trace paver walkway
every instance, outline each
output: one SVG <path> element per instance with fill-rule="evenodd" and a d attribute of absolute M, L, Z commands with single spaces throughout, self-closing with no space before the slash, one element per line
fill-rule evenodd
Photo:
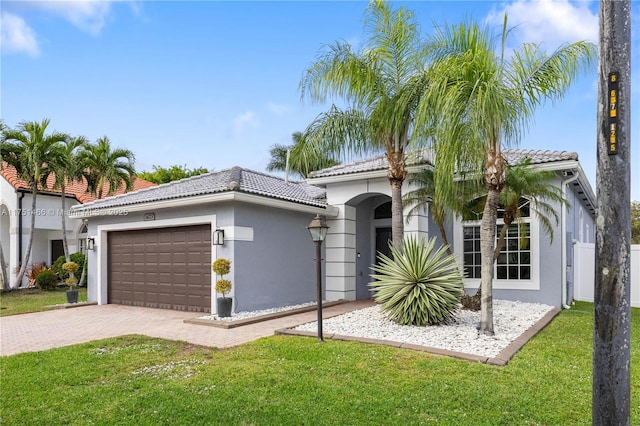
<path fill-rule="evenodd" d="M 90 306 L 0 317 L 0 357 L 25 352 L 38 351 L 124 335 L 139 334 L 166 339 L 186 341 L 194 344 L 220 348 L 232 347 L 264 337 L 273 335 L 276 330 L 317 320 L 317 311 L 312 311 L 265 321 L 231 329 L 225 329 L 184 323 L 184 320 L 196 317 L 198 313 L 117 305 L 91 305 Z M 323 317 L 327 318 L 372 305 L 372 301 L 354 301 L 323 308 Z"/>

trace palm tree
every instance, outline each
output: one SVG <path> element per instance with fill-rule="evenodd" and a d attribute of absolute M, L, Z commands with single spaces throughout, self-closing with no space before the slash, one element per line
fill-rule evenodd
<path fill-rule="evenodd" d="M 70 256 L 66 232 L 66 184 L 82 180 L 84 169 L 77 157 L 79 149 L 86 146 L 87 142 L 86 138 L 81 136 L 79 137 L 68 138 L 62 143 L 60 155 L 57 162 L 50 165 L 53 170 L 55 175 L 54 189 L 60 189 L 61 193 L 61 209 L 63 213 L 61 216 L 61 225 L 63 240 L 63 250 L 66 261 L 70 262 Z"/>
<path fill-rule="evenodd" d="M 409 175 L 408 180 L 409 184 L 416 186 L 416 189 L 407 192 L 403 197 L 403 204 L 405 208 L 409 208 L 407 215 L 407 220 L 416 214 L 428 204 L 429 206 L 429 212 L 434 221 L 437 225 L 443 242 L 447 247 L 447 252 L 450 256 L 452 253 L 444 226 L 445 222 L 451 213 L 458 215 L 464 214 L 468 201 L 475 198 L 481 190 L 478 180 L 471 180 L 461 179 L 456 186 L 455 193 L 445 199 L 441 200 L 436 196 L 435 181 L 435 175 L 437 169 L 433 169 L 423 169 L 416 173 Z"/>
<path fill-rule="evenodd" d="M 528 158 L 516 165 L 508 167 L 506 174 L 506 184 L 500 195 L 500 204 L 503 208 L 503 223 L 496 244 L 494 252 L 494 262 L 496 261 L 502 249 L 507 232 L 511 224 L 519 222 L 522 216 L 523 198 L 528 200 L 527 206 L 536 213 L 537 220 L 541 223 L 543 229 L 553 242 L 553 231 L 552 220 L 558 225 L 559 217 L 552 203 L 570 205 L 563 197 L 562 191 L 557 187 L 552 185 L 551 181 L 557 177 L 555 173 L 551 171 L 539 170 L 531 166 L 531 159 Z"/>
<path fill-rule="evenodd" d="M 133 182 L 135 178 L 135 172 L 134 165 L 135 158 L 133 152 L 127 149 L 118 148 L 112 149 L 109 139 L 105 136 L 96 140 L 96 144 L 88 144 L 78 155 L 78 161 L 80 161 L 85 169 L 84 176 L 88 183 L 88 191 L 96 195 L 99 199 L 103 197 L 105 186 L 109 185 L 106 195 L 110 195 L 118 190 L 123 184 L 128 192 L 133 189 Z"/>
<path fill-rule="evenodd" d="M 304 134 L 300 132 L 294 132 L 292 135 L 293 144 L 288 146 L 277 144 L 271 145 L 270 152 L 271 159 L 266 168 L 269 171 L 291 171 L 306 180 L 310 172 L 337 165 L 339 162 L 330 157 L 327 152 L 313 149 L 314 147 L 307 143 Z M 286 159 L 289 155 L 289 160 Z"/>
<path fill-rule="evenodd" d="M 341 41 L 336 42 L 308 67 L 300 83 L 302 97 L 309 96 L 313 101 L 324 102 L 328 95 L 340 97 L 349 104 L 344 110 L 334 105 L 328 112 L 319 115 L 304 132 L 307 142 L 320 152 L 329 152 L 337 157 L 384 152 L 388 163 L 388 178 L 391 187 L 392 209 L 392 242 L 397 249 L 401 249 L 404 230 L 402 202 L 402 186 L 407 176 L 406 165 L 406 151 L 409 146 L 414 125 L 414 110 L 419 102 L 427 81 L 423 72 L 425 63 L 418 27 L 412 12 L 403 8 L 393 10 L 383 1 L 375 0 L 370 2 L 366 10 L 365 24 L 367 36 L 364 46 L 360 51 L 354 51 L 348 43 Z"/>
<path fill-rule="evenodd" d="M 69 135 L 55 132 L 46 136 L 45 131 L 50 123 L 49 119 L 43 119 L 42 122 L 21 122 L 15 130 L 5 130 L 0 155 L 1 159 L 15 168 L 19 176 L 28 183 L 32 191 L 31 226 L 29 239 L 14 287 L 19 287 L 25 273 L 30 257 L 33 242 L 36 216 L 36 202 L 39 185 L 45 186 L 48 175 L 52 172 L 50 164 L 57 162 L 61 154 L 61 145 Z"/>
<path fill-rule="evenodd" d="M 513 51 L 509 58 L 505 58 L 505 45 L 509 33 L 505 16 L 501 38 L 494 38 L 489 30 L 473 22 L 438 29 L 427 45 L 432 61 L 429 69 L 430 83 L 426 96 L 429 100 L 418 108 L 416 122 L 431 122 L 438 165 L 446 173 L 438 174 L 440 182 L 436 182 L 437 195 L 445 198 L 453 185 L 454 172 L 461 170 L 483 170 L 487 196 L 480 229 L 482 266 L 481 271 L 482 308 L 481 313 L 481 333 L 493 336 L 493 308 L 492 301 L 493 257 L 495 249 L 497 209 L 506 178 L 506 163 L 502 154 L 503 145 L 517 144 L 523 131 L 527 129 L 537 106 L 548 100 L 560 100 L 576 76 L 590 66 L 596 57 L 596 51 L 592 43 L 580 42 L 564 45 L 548 56 L 538 45 L 526 44 Z M 496 40 L 501 40 L 500 51 L 496 49 Z"/>

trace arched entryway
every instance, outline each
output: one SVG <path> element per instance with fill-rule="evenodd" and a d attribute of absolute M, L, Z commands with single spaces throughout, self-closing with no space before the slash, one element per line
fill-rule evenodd
<path fill-rule="evenodd" d="M 370 268 L 377 260 L 377 253 L 379 252 L 390 255 L 389 242 L 391 238 L 391 197 L 381 194 L 364 194 L 366 197 L 360 197 L 355 204 L 356 212 L 356 275 L 355 279 L 356 299 L 368 299 L 373 296 L 368 285 L 372 280 L 370 276 L 372 272 Z"/>

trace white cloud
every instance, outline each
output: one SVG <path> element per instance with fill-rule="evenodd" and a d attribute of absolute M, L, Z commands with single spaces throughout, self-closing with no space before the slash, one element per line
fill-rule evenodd
<path fill-rule="evenodd" d="M 0 16 L 0 46 L 3 53 L 19 53 L 23 52 L 34 57 L 38 56 L 40 52 L 34 31 L 21 17 L 7 12 L 2 12 Z"/>
<path fill-rule="evenodd" d="M 292 110 L 289 106 L 272 102 L 268 102 L 267 105 L 268 110 L 280 117 L 285 115 L 286 114 Z"/>
<path fill-rule="evenodd" d="M 257 127 L 258 124 L 255 113 L 250 111 L 243 114 L 236 116 L 232 121 L 232 129 L 235 136 L 239 136 L 244 133 L 247 128 L 252 127 Z"/>
<path fill-rule="evenodd" d="M 544 43 L 544 47 L 548 50 L 554 49 L 563 44 L 584 40 L 597 43 L 599 30 L 597 9 L 593 12 L 589 6 L 593 3 L 584 1 L 573 2 L 566 0 L 520 0 L 508 2 L 502 9 L 492 11 L 485 20 L 490 25 L 502 26 L 505 11 L 508 16 L 508 27 L 518 26 L 513 34 L 518 44 L 525 42 Z"/>
<path fill-rule="evenodd" d="M 113 1 L 103 0 L 74 0 L 72 1 L 44 1 L 30 2 L 33 7 L 61 17 L 80 29 L 93 35 L 97 35 L 101 32 L 105 25 L 110 12 Z"/>

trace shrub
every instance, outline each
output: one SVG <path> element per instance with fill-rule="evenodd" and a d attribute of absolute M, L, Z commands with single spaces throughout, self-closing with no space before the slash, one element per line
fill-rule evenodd
<path fill-rule="evenodd" d="M 222 276 L 228 274 L 230 271 L 231 260 L 224 258 L 218 258 L 213 262 L 212 267 L 212 271 L 218 275 Z"/>
<path fill-rule="evenodd" d="M 232 286 L 230 281 L 225 279 L 218 279 L 215 285 L 215 289 L 217 293 L 222 293 L 224 299 L 225 297 L 226 299 L 226 294 L 230 291 Z"/>
<path fill-rule="evenodd" d="M 62 265 L 62 269 L 65 273 L 70 274 L 75 273 L 79 270 L 79 265 L 76 263 L 72 261 L 68 262 L 66 262 Z"/>
<path fill-rule="evenodd" d="M 69 276 L 69 274 L 63 270 L 62 266 L 67 262 L 64 256 L 60 256 L 56 260 L 52 266 L 52 269 L 57 275 L 60 280 L 66 280 Z M 71 262 L 75 262 L 78 266 L 78 270 L 74 273 L 79 277 L 81 276 L 85 265 L 85 257 L 82 253 L 78 252 L 70 255 Z"/>
<path fill-rule="evenodd" d="M 481 311 L 481 298 L 479 292 L 471 296 L 465 293 L 461 296 L 461 300 L 462 308 L 467 310 L 474 311 Z"/>
<path fill-rule="evenodd" d="M 218 258 L 213 262 L 212 267 L 212 271 L 221 277 L 221 279 L 218 279 L 215 286 L 216 292 L 222 293 L 223 298 L 226 298 L 227 293 L 232 289 L 231 281 L 224 279 L 224 275 L 228 274 L 230 271 L 231 260 L 223 258 Z"/>
<path fill-rule="evenodd" d="M 29 265 L 28 264 L 25 274 L 29 282 L 28 287 L 33 287 L 37 286 L 36 277 L 43 271 L 49 269 L 44 262 L 42 262 Z M 19 268 L 16 269 L 19 271 Z"/>
<path fill-rule="evenodd" d="M 41 270 L 35 278 L 35 281 L 38 287 L 43 290 L 52 290 L 56 288 L 58 284 L 58 278 L 54 271 L 50 269 Z"/>
<path fill-rule="evenodd" d="M 380 263 L 371 267 L 376 274 L 370 275 L 377 280 L 369 284 L 375 292 L 374 300 L 382 306 L 382 310 L 388 318 L 402 325 L 433 325 L 447 322 L 458 308 L 463 290 L 463 281 L 464 275 L 459 268 L 454 256 L 446 254 L 447 247 L 443 246 L 435 250 L 435 239 L 431 239 L 425 245 L 425 240 L 409 237 L 403 241 L 402 252 L 391 246 L 393 260 L 380 252 L 378 256 Z"/>

